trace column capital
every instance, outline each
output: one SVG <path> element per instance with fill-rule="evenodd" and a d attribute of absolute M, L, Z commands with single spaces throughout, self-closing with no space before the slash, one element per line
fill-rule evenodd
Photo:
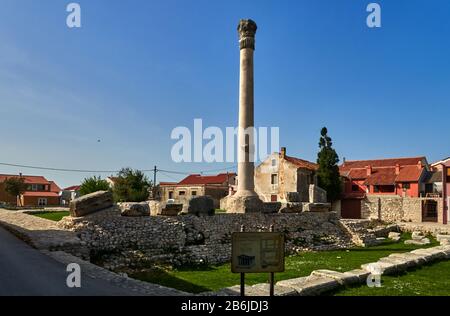
<path fill-rule="evenodd" d="M 249 19 L 241 19 L 238 26 L 240 49 L 249 48 L 254 50 L 255 48 L 255 35 L 257 30 L 257 26 L 255 22 L 253 20 Z"/>

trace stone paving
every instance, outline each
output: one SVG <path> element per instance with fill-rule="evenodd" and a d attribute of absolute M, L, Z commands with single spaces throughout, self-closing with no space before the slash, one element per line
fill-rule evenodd
<path fill-rule="evenodd" d="M 181 296 L 194 295 L 185 292 L 159 285 L 141 281 L 130 278 L 126 276 L 115 273 L 95 265 L 62 251 L 41 251 L 56 260 L 66 265 L 72 263 L 76 263 L 80 265 L 82 272 L 92 278 L 102 279 L 111 283 L 116 286 L 129 290 L 133 295 L 156 296 Z"/>
<path fill-rule="evenodd" d="M 11 211 L 3 209 L 0 209 L 0 225 L 25 241 L 35 248 L 38 249 L 50 250 L 62 248 L 72 248 L 82 246 L 81 241 L 74 232 L 62 229 L 57 226 L 57 223 L 49 220 L 26 214 L 24 211 Z"/>

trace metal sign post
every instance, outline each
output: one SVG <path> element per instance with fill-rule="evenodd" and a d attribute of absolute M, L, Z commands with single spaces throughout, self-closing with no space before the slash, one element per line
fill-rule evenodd
<path fill-rule="evenodd" d="M 241 232 L 232 233 L 232 254 L 231 267 L 232 273 L 241 273 L 241 281 L 240 288 L 241 296 L 245 296 L 245 273 L 269 273 L 270 291 L 270 295 L 274 296 L 274 285 L 275 281 L 274 272 L 283 272 L 285 268 L 284 256 L 285 254 L 285 245 L 284 234 L 275 232 L 272 224 L 269 232 L 245 232 L 245 227 L 241 226 Z"/>

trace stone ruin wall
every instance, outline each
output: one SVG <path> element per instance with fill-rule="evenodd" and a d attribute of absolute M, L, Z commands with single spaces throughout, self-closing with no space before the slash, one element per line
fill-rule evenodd
<path fill-rule="evenodd" d="M 79 218 L 65 218 L 58 224 L 63 228 L 75 231 L 82 241 L 84 247 L 88 248 L 91 258 L 103 254 L 109 268 L 114 269 L 123 266 L 143 265 L 151 263 L 165 263 L 177 265 L 186 264 L 217 264 L 229 262 L 231 251 L 231 232 L 239 232 L 241 225 L 245 225 L 246 231 L 268 231 L 273 224 L 275 231 L 286 233 L 286 253 L 294 253 L 304 249 L 321 250 L 344 248 L 352 245 L 351 240 L 342 229 L 335 213 L 256 214 L 220 214 L 212 216 L 200 216 L 188 215 L 169 217 L 162 216 L 136 217 L 124 217 L 114 208 Z"/>
<path fill-rule="evenodd" d="M 442 223 L 442 199 L 426 198 L 414 198 L 395 196 L 368 196 L 361 201 L 361 218 L 366 219 L 381 220 L 387 222 L 409 222 L 422 223 L 422 202 L 425 200 L 432 200 L 437 202 L 438 214 L 438 222 Z"/>

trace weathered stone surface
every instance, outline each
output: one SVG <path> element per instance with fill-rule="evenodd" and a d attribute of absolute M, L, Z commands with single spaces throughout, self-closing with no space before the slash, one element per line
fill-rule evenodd
<path fill-rule="evenodd" d="M 261 213 L 264 207 L 262 201 L 256 196 L 238 196 L 234 195 L 227 199 L 227 213 Z"/>
<path fill-rule="evenodd" d="M 177 216 L 183 209 L 183 204 L 168 203 L 164 206 L 162 206 L 162 207 L 159 214 L 157 215 L 166 216 Z"/>
<path fill-rule="evenodd" d="M 395 258 L 399 258 L 401 260 L 405 260 L 403 261 L 408 262 L 408 265 L 412 266 L 416 266 L 425 264 L 427 261 L 424 256 L 407 252 L 408 253 L 397 253 L 391 254 L 387 257 Z"/>
<path fill-rule="evenodd" d="M 310 274 L 319 277 L 323 277 L 330 278 L 336 280 L 339 284 L 344 285 L 348 285 L 352 284 L 357 283 L 360 281 L 358 276 L 354 275 L 350 273 L 348 274 L 334 271 L 330 270 L 315 270 Z"/>
<path fill-rule="evenodd" d="M 303 203 L 291 202 L 289 203 L 281 203 L 281 206 L 279 210 L 280 213 L 301 213 L 303 208 Z"/>
<path fill-rule="evenodd" d="M 271 214 L 279 212 L 280 209 L 282 204 L 279 202 L 264 202 L 263 205 L 263 213 L 267 214 Z"/>
<path fill-rule="evenodd" d="M 388 237 L 390 239 L 398 241 L 400 238 L 401 234 L 398 232 L 389 232 Z"/>
<path fill-rule="evenodd" d="M 92 193 L 73 200 L 70 203 L 70 213 L 72 217 L 79 217 L 83 216 L 100 211 L 113 206 L 113 200 L 112 193 L 108 191 L 97 191 L 99 192 Z"/>
<path fill-rule="evenodd" d="M 327 203 L 327 192 L 323 189 L 315 185 L 311 184 L 310 186 L 309 184 L 309 202 L 312 203 Z"/>
<path fill-rule="evenodd" d="M 121 215 L 124 216 L 131 217 L 150 216 L 150 207 L 148 203 L 146 202 L 141 202 L 139 203 L 118 203 L 118 205 L 121 211 Z"/>
<path fill-rule="evenodd" d="M 399 271 L 398 266 L 399 265 L 391 262 L 372 262 L 374 263 L 369 263 L 361 265 L 362 269 L 374 274 L 388 274 L 395 273 Z"/>
<path fill-rule="evenodd" d="M 162 203 L 158 201 L 152 200 L 153 201 L 149 201 L 148 203 L 150 210 L 150 215 L 152 216 L 156 216 L 160 214 L 161 214 L 162 207 Z"/>
<path fill-rule="evenodd" d="M 331 210 L 331 204 L 329 203 L 305 203 L 303 209 L 304 212 L 330 212 Z"/>
<path fill-rule="evenodd" d="M 197 215 L 195 216 L 206 215 L 214 215 L 215 210 L 214 207 L 214 202 L 212 198 L 208 196 L 198 196 L 193 198 L 189 201 L 188 214 Z"/>
<path fill-rule="evenodd" d="M 423 239 L 424 237 L 423 233 L 420 231 L 415 231 L 413 232 L 412 233 L 411 238 L 414 240 L 419 241 Z"/>
<path fill-rule="evenodd" d="M 286 197 L 287 202 L 297 202 L 297 203 L 301 202 L 301 197 L 299 192 L 287 192 Z"/>
<path fill-rule="evenodd" d="M 281 281 L 276 284 L 278 285 L 294 289 L 300 296 L 313 296 L 322 294 L 335 289 L 339 287 L 339 283 L 334 279 L 326 277 L 320 277 L 312 275 L 311 276 Z"/>
<path fill-rule="evenodd" d="M 438 234 L 436 237 L 437 241 L 439 241 L 441 245 L 450 245 L 450 235 L 448 235 Z"/>
<path fill-rule="evenodd" d="M 431 243 L 432 242 L 428 239 L 430 238 L 423 238 L 419 239 L 416 239 L 406 240 L 404 243 L 408 245 L 427 245 Z"/>
<path fill-rule="evenodd" d="M 355 269 L 350 271 L 344 272 L 344 275 L 348 275 L 350 276 L 357 277 L 360 283 L 362 283 L 366 281 L 368 276 L 370 275 L 370 272 L 367 271 L 362 269 Z"/>

